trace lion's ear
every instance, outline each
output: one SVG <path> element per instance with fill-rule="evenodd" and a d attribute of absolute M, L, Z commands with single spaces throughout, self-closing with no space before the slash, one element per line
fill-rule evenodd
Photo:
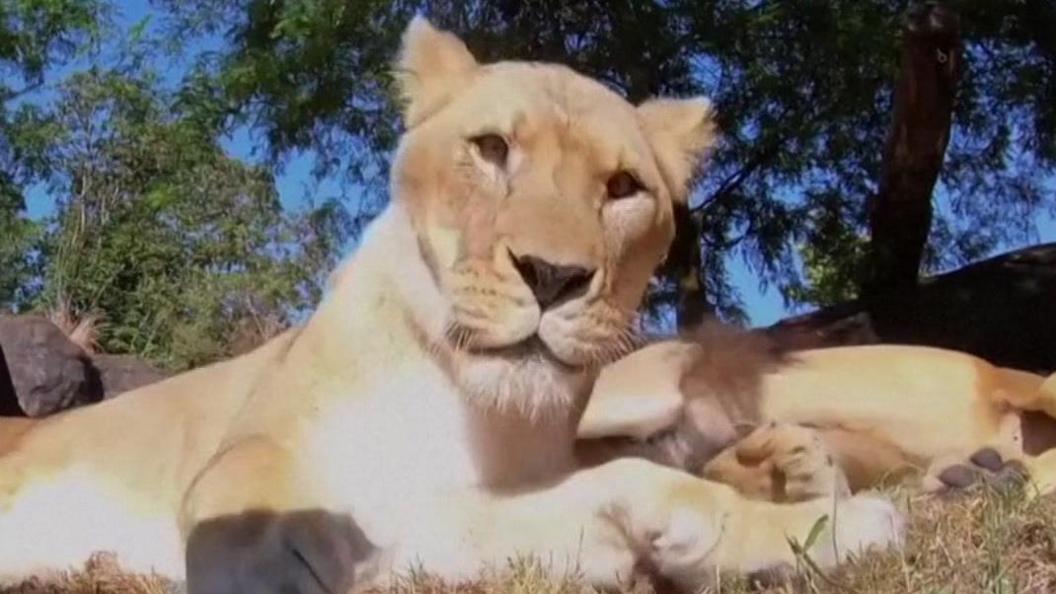
<path fill-rule="evenodd" d="M 401 48 L 394 73 L 404 108 L 404 119 L 407 127 L 413 127 L 445 104 L 477 67 L 478 63 L 461 40 L 452 33 L 438 30 L 422 16 L 414 16 L 403 34 Z"/>
<path fill-rule="evenodd" d="M 697 169 L 719 140 L 713 105 L 707 98 L 689 99 L 652 99 L 641 104 L 637 109 L 643 129 L 657 155 L 663 175 L 670 186 L 676 200 L 683 201 L 687 199 L 690 183 Z"/>
<path fill-rule="evenodd" d="M 603 368 L 596 382 L 578 427 L 578 438 L 590 439 L 613 437 L 629 437 L 643 441 L 652 435 L 675 427 L 682 416 L 685 404 L 680 382 L 687 366 L 698 350 L 695 345 L 678 341 L 664 341 L 645 347 Z"/>

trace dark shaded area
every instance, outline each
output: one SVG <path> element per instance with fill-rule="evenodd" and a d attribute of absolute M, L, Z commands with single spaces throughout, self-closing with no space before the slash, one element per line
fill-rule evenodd
<path fill-rule="evenodd" d="M 1023 450 L 1030 455 L 1038 455 L 1056 447 L 1056 419 L 1042 412 L 1025 412 L 1022 416 L 1021 426 L 1023 437 Z"/>
<path fill-rule="evenodd" d="M 308 510 L 281 514 L 268 511 L 251 510 L 241 514 L 204 521 L 192 530 L 187 543 L 187 589 L 190 594 L 243 594 L 250 591 L 256 594 L 324 594 L 349 591 L 355 581 L 354 566 L 368 560 L 377 550 L 350 517 L 321 510 Z"/>
<path fill-rule="evenodd" d="M 918 286 L 869 299 L 863 299 L 785 320 L 762 330 L 790 348 L 812 348 L 856 344 L 891 343 L 926 345 L 959 350 L 984 358 L 997 365 L 1046 374 L 1056 370 L 1056 242 L 1011 252 L 944 274 L 923 280 Z"/>
<path fill-rule="evenodd" d="M 2 346 L 0 344 L 0 416 L 25 416 L 19 405 L 4 354 Z"/>

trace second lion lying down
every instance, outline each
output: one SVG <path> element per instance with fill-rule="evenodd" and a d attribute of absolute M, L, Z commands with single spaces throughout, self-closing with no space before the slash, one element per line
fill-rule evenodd
<path fill-rule="evenodd" d="M 897 479 L 915 481 L 928 491 L 963 487 L 980 479 L 1013 480 L 1028 479 L 1031 494 L 1048 493 L 1056 488 L 1056 374 L 1049 378 L 1018 370 L 996 367 L 976 357 L 946 349 L 898 345 L 853 346 L 785 352 L 764 336 L 708 323 L 693 336 L 649 345 L 608 367 L 599 378 L 579 428 L 581 456 L 598 461 L 624 455 L 641 456 L 731 485 L 747 497 L 775 501 L 800 501 L 833 494 L 841 496 Z"/>

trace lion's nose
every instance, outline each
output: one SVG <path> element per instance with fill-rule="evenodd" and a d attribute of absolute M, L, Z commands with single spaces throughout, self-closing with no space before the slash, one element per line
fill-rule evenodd
<path fill-rule="evenodd" d="M 511 253 L 516 268 L 523 279 L 532 291 L 541 309 L 545 310 L 550 306 L 560 301 L 582 295 L 586 290 L 595 271 L 590 269 L 577 266 L 554 265 L 542 259 L 532 256 L 516 256 Z"/>

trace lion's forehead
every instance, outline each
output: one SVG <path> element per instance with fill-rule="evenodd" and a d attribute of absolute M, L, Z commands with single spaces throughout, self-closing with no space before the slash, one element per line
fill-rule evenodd
<path fill-rule="evenodd" d="M 613 91 L 601 84 L 560 65 L 519 62 L 503 62 L 487 66 L 465 95 L 465 109 L 471 111 L 475 117 L 472 125 L 525 138 L 544 138 L 560 144 L 564 148 L 595 151 L 602 150 L 611 153 L 612 160 L 647 154 L 649 150 L 633 106 Z"/>

